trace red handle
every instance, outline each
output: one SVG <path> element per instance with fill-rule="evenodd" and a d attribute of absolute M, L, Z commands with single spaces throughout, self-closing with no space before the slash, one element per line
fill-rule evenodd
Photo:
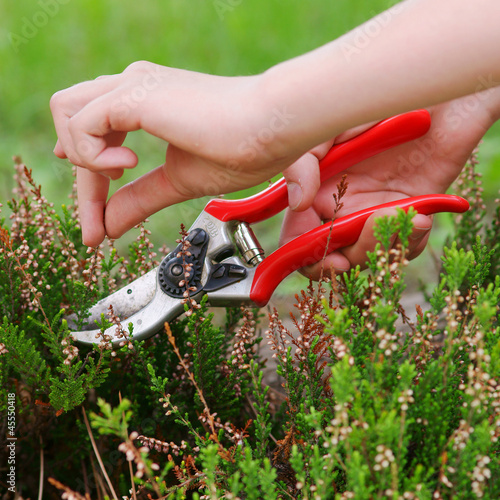
<path fill-rule="evenodd" d="M 429 113 L 425 110 L 417 110 L 383 120 L 368 130 L 350 140 L 332 147 L 325 157 L 320 162 L 320 173 L 322 182 L 353 165 L 391 148 L 422 136 L 428 131 L 431 123 Z M 205 208 L 206 212 L 224 222 L 234 220 L 243 221 L 250 224 L 264 220 L 275 215 L 288 206 L 288 196 L 286 182 L 283 178 L 262 192 L 248 198 L 237 200 L 214 199 L 209 202 Z"/>
<path fill-rule="evenodd" d="M 294 271 L 303 267 L 320 261 L 326 253 L 330 253 L 340 248 L 354 244 L 358 238 L 368 217 L 377 210 L 384 208 L 391 208 L 400 207 L 406 211 L 412 206 L 420 213 L 427 215 L 445 211 L 458 213 L 468 211 L 469 203 L 461 197 L 450 195 L 425 195 L 396 201 L 365 209 L 338 219 L 331 223 L 326 223 L 294 239 L 278 249 L 266 258 L 257 267 L 250 294 L 251 300 L 261 307 L 266 305 L 275 289 L 282 280 Z"/>

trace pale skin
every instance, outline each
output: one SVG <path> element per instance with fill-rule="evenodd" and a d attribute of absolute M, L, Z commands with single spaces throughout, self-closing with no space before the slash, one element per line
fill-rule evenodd
<path fill-rule="evenodd" d="M 333 216 L 332 194 L 340 177 L 319 184 L 318 162 L 334 142 L 340 142 L 366 128 L 367 124 L 401 112 L 427 107 L 434 121 L 428 135 L 352 167 L 348 172 L 349 189 L 339 216 L 384 202 L 422 194 L 445 192 L 482 136 L 500 116 L 500 65 L 497 53 L 500 46 L 500 3 L 496 0 L 407 0 L 340 38 L 312 52 L 280 64 L 259 75 L 247 77 L 219 77 L 154 65 L 146 62 L 134 63 L 121 74 L 101 77 L 56 93 L 50 101 L 58 139 L 54 153 L 78 166 L 78 193 L 84 244 L 96 247 L 106 235 L 116 238 L 159 209 L 196 197 L 232 192 L 260 184 L 283 170 L 289 186 L 289 204 L 280 241 L 285 242 Z M 108 199 L 110 182 L 138 164 L 135 153 L 122 145 L 127 133 L 141 129 L 168 142 L 165 163 L 117 191 Z M 366 251 L 374 247 L 372 216 L 356 244 L 329 255 L 323 266 L 341 271 L 365 262 Z M 431 217 L 417 214 L 409 256 L 416 257 L 424 248 L 432 225 Z M 306 274 L 317 279 L 320 265 L 305 269 Z"/>

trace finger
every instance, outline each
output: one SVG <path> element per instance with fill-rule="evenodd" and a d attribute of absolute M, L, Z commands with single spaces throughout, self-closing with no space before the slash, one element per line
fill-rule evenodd
<path fill-rule="evenodd" d="M 368 252 L 373 252 L 378 241 L 374 234 L 374 228 L 379 217 L 397 215 L 396 209 L 383 209 L 372 214 L 366 222 L 358 239 L 355 244 L 340 250 L 343 255 L 349 260 L 351 267 L 359 265 L 363 268 L 366 267 L 366 256 Z M 412 220 L 414 227 L 411 235 L 408 241 L 408 259 L 412 260 L 422 253 L 428 240 L 432 226 L 432 218 L 423 214 L 417 214 Z M 397 233 L 391 237 L 391 248 L 397 241 Z"/>
<path fill-rule="evenodd" d="M 305 210 L 310 207 L 320 186 L 320 182 L 319 163 L 317 157 L 310 153 L 307 153 L 284 171 L 284 176 L 287 182 L 288 198 L 288 202 L 291 209 L 298 211 Z"/>
<path fill-rule="evenodd" d="M 288 196 L 289 205 L 292 210 L 301 211 L 305 210 L 311 206 L 318 191 L 320 186 L 320 177 L 319 160 L 323 158 L 331 147 L 332 141 L 329 141 L 314 148 L 300 158 L 293 164 L 284 171 L 284 176 L 287 182 Z"/>
<path fill-rule="evenodd" d="M 422 214 L 417 214 L 412 220 L 414 227 L 412 233 L 409 238 L 408 249 L 408 259 L 412 260 L 419 256 L 424 250 L 427 244 L 433 224 L 433 217 Z"/>
<path fill-rule="evenodd" d="M 322 221 L 320 219 L 317 213 L 312 207 L 301 212 L 297 212 L 290 209 L 286 209 L 279 239 L 279 245 L 282 246 L 292 240 L 310 230 L 320 225 Z"/>
<path fill-rule="evenodd" d="M 100 160 L 94 168 L 98 168 L 100 173 L 109 177 L 114 180 L 120 178 L 123 174 L 124 168 L 130 168 L 130 166 L 126 167 L 120 167 L 120 159 L 119 155 L 121 155 L 124 148 L 119 147 L 123 144 L 126 137 L 126 133 L 120 132 L 112 132 L 106 136 L 105 140 L 106 144 L 106 148 Z M 137 165 L 138 159 L 134 152 L 126 148 L 130 152 L 136 160 L 131 162 L 132 167 Z M 113 156 L 116 151 L 118 151 L 117 156 Z"/>
<path fill-rule="evenodd" d="M 111 180 L 116 180 L 122 177 L 125 170 L 121 169 L 115 169 L 117 168 L 113 169 L 99 171 L 99 174 L 110 179 Z"/>
<path fill-rule="evenodd" d="M 56 144 L 53 151 L 56 156 L 62 159 L 66 159 L 67 157 L 61 144 L 59 140 L 57 140 Z"/>
<path fill-rule="evenodd" d="M 326 278 L 331 278 L 332 276 L 341 274 L 348 271 L 351 266 L 349 260 L 340 252 L 336 251 L 326 255 L 324 259 L 315 264 L 300 269 L 299 272 L 309 279 L 316 281 Z"/>
<path fill-rule="evenodd" d="M 374 213 L 368 218 L 358 239 L 355 244 L 340 249 L 330 254 L 322 261 L 301 270 L 302 274 L 312 279 L 317 280 L 322 276 L 330 276 L 332 269 L 338 274 L 349 270 L 349 269 L 359 265 L 362 269 L 366 268 L 367 253 L 374 250 L 378 241 L 374 234 L 374 226 L 378 217 L 398 215 L 396 209 L 383 209 Z M 397 239 L 397 234 L 393 234 L 390 240 L 390 248 Z M 331 238 L 335 238 L 334 232 Z"/>
<path fill-rule="evenodd" d="M 425 249 L 427 245 L 430 235 L 431 231 L 429 229 L 414 247 L 412 251 L 408 253 L 408 260 L 412 260 L 418 257 Z"/>
<path fill-rule="evenodd" d="M 73 151 L 71 138 L 68 129 L 68 120 L 77 113 L 89 103 L 96 98 L 105 94 L 115 89 L 119 82 L 119 75 L 114 75 L 109 77 L 81 83 L 64 90 L 58 92 L 53 95 L 50 101 L 50 108 L 52 113 L 54 124 L 58 138 L 58 146 L 56 143 L 56 151 L 63 150 L 67 156 L 70 149 Z"/>
<path fill-rule="evenodd" d="M 286 210 L 279 241 L 281 246 L 322 224 L 322 222 L 317 213 L 312 207 L 302 212 L 298 212 L 288 209 Z M 303 268 L 299 271 L 309 279 L 318 280 L 322 277 L 330 276 L 332 268 L 338 273 L 349 270 L 350 264 L 348 259 L 339 252 L 333 252 L 320 262 Z"/>
<path fill-rule="evenodd" d="M 338 144 L 349 140 L 357 136 L 374 126 L 374 125 L 379 122 L 376 121 L 357 126 L 350 129 L 336 136 L 334 140 L 334 144 Z"/>
<path fill-rule="evenodd" d="M 92 247 L 98 246 L 103 240 L 106 234 L 104 220 L 105 207 L 109 189 L 109 179 L 99 174 L 95 173 L 83 168 L 77 168 L 77 190 L 81 225 L 82 229 L 82 240 L 85 245 Z"/>
<path fill-rule="evenodd" d="M 105 213 L 105 220 L 106 234 L 111 238 L 116 239 L 154 213 L 176 202 L 171 200 L 185 201 L 176 197 L 172 189 L 161 173 L 162 167 L 158 167 L 122 187 L 111 196 L 107 203 Z"/>
<path fill-rule="evenodd" d="M 120 168 L 114 168 L 105 170 L 101 170 L 99 173 L 113 180 L 116 180 L 123 176 L 124 170 Z M 63 150 L 58 140 L 54 149 L 55 155 L 62 159 L 66 159 L 67 157 Z"/>
<path fill-rule="evenodd" d="M 111 238 L 117 238 L 149 216 L 168 206 L 201 196 L 219 193 L 209 189 L 217 189 L 210 174 L 210 165 L 199 158 L 179 150 L 170 144 L 166 156 L 166 163 L 150 171 L 121 188 L 109 198 L 106 208 L 105 221 L 107 233 Z"/>
<path fill-rule="evenodd" d="M 363 268 L 366 268 L 367 253 L 373 251 L 379 241 L 374 234 L 374 229 L 377 222 L 377 219 L 386 216 L 397 216 L 397 209 L 380 209 L 373 213 L 367 220 L 363 228 L 357 241 L 352 245 L 341 249 L 340 252 L 347 258 L 352 268 L 359 265 Z M 397 238 L 397 234 L 393 234 L 390 240 L 390 246 L 391 248 Z"/>
<path fill-rule="evenodd" d="M 135 153 L 127 147 L 122 146 L 128 131 L 136 130 L 141 127 L 136 121 L 117 126 L 113 121 L 115 111 L 113 92 L 95 99 L 68 120 L 67 125 L 71 143 L 65 153 L 80 166 L 96 171 L 114 169 L 132 168 L 137 165 L 138 159 Z"/>

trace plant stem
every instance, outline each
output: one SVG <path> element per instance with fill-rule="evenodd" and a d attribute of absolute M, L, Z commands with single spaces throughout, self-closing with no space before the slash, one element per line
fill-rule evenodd
<path fill-rule="evenodd" d="M 102 461 L 102 459 L 99 452 L 89 424 L 87 416 L 84 408 L 82 406 L 82 411 L 85 423 L 89 437 L 97 459 L 107 483 L 109 487 L 114 500 L 118 500 L 118 498 Z"/>

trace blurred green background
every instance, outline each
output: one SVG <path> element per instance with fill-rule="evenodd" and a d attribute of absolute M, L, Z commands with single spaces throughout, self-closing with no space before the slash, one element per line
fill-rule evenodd
<path fill-rule="evenodd" d="M 134 60 L 147 60 L 165 65 L 224 75 L 243 75 L 261 72 L 274 64 L 312 49 L 333 39 L 395 3 L 387 0 L 330 0 L 149 0 L 141 2 L 127 0 L 0 0 L 0 201 L 4 202 L 11 196 L 12 180 L 12 155 L 19 155 L 34 172 L 35 179 L 42 184 L 46 197 L 57 206 L 67 201 L 72 179 L 68 162 L 58 160 L 52 153 L 55 136 L 48 104 L 52 94 L 58 90 L 100 75 L 120 72 Z M 151 218 L 152 239 L 157 245 L 173 242 L 180 222 L 189 225 L 207 200 L 198 200 L 164 210 Z M 165 146 L 162 142 L 143 133 L 129 134 L 127 142 L 139 155 L 140 163 L 135 171 L 129 171 L 116 183 L 117 187 L 162 162 Z M 496 126 L 487 136 L 481 152 L 482 168 L 488 178 L 489 195 L 494 196 L 500 184 L 500 149 L 497 145 L 500 129 Z M 262 238 L 271 245 L 277 241 L 278 224 L 264 226 Z"/>

